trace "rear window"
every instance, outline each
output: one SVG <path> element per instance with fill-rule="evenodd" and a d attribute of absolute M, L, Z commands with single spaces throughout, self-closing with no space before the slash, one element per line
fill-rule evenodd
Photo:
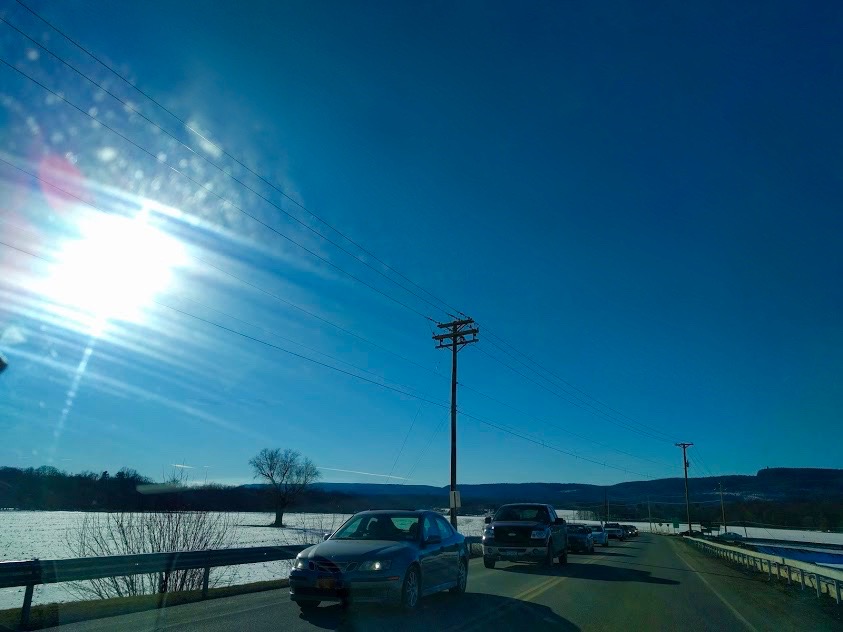
<path fill-rule="evenodd" d="M 543 506 L 517 505 L 506 506 L 499 509 L 495 516 L 495 521 L 524 521 L 549 522 L 549 514 L 547 508 Z"/>

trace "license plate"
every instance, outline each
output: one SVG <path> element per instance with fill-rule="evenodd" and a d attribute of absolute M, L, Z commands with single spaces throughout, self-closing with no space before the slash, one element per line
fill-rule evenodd
<path fill-rule="evenodd" d="M 317 589 L 333 589 L 335 586 L 335 580 L 331 578 L 321 578 L 317 580 Z"/>
<path fill-rule="evenodd" d="M 500 554 L 504 557 L 513 558 L 517 557 L 517 552 L 513 551 L 505 551 Z"/>

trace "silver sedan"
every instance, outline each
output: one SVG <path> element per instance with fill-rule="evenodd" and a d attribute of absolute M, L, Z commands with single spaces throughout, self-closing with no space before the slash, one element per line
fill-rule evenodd
<path fill-rule="evenodd" d="M 303 610 L 315 608 L 322 602 L 382 602 L 398 604 L 407 610 L 414 610 L 422 596 L 444 590 L 459 593 L 466 592 L 469 553 L 463 537 L 439 514 L 429 511 L 407 511 L 377 510 L 355 514 L 323 542 L 305 549 L 297 557 L 290 575 L 290 597 Z"/>

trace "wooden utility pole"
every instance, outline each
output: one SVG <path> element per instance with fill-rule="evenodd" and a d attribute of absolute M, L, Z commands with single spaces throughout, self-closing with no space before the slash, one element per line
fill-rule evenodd
<path fill-rule="evenodd" d="M 722 481 L 719 486 L 721 505 L 722 517 L 723 528 L 724 534 L 727 530 L 725 514 L 725 509 L 723 497 Z"/>
<path fill-rule="evenodd" d="M 692 536 L 692 532 L 689 500 L 688 479 L 688 463 L 686 453 L 687 448 L 693 445 L 693 443 L 677 443 L 676 446 L 682 448 L 683 452 L 684 479 L 685 483 L 685 493 L 687 517 L 689 527 L 688 532 L 689 537 Z"/>
<path fill-rule="evenodd" d="M 650 501 L 649 496 L 647 501 L 648 505 L 648 515 L 650 530 L 651 534 L 653 531 L 653 525 L 652 518 Z"/>
<path fill-rule="evenodd" d="M 450 494 L 450 520 L 453 527 L 457 529 L 457 510 L 459 502 L 456 484 L 457 454 L 456 444 L 457 440 L 457 356 L 459 349 L 469 344 L 477 342 L 478 327 L 474 327 L 474 321 L 468 318 L 447 323 L 440 323 L 436 326 L 448 332 L 432 336 L 438 342 L 437 349 L 450 348 L 452 352 L 451 401 L 451 465 Z M 465 337 L 471 335 L 471 340 Z"/>

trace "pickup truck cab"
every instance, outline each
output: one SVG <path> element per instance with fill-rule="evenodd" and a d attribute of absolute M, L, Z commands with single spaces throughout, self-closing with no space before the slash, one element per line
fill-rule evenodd
<path fill-rule="evenodd" d="M 483 557 L 486 568 L 494 568 L 496 561 L 537 562 L 547 566 L 551 565 L 558 559 L 559 564 L 565 564 L 567 560 L 568 541 L 566 521 L 558 516 L 552 506 L 538 503 L 519 503 L 501 506 L 494 516 L 488 516 L 482 538 Z"/>

